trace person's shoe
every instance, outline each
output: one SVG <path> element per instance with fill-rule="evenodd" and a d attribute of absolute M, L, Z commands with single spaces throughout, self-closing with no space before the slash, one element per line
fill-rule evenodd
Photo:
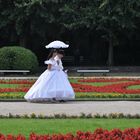
<path fill-rule="evenodd" d="M 63 102 L 67 102 L 65 100 L 62 100 L 58 101 L 62 103 Z"/>
<path fill-rule="evenodd" d="M 54 103 L 56 103 L 58 101 L 54 98 L 52 98 L 51 102 Z"/>

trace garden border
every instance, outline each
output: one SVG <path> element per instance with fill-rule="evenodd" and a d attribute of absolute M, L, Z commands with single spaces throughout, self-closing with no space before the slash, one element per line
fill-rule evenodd
<path fill-rule="evenodd" d="M 0 119 L 12 119 L 10 118 L 17 119 L 140 119 L 140 114 L 135 114 L 131 115 L 133 114 L 116 113 L 102 114 L 102 115 L 98 113 L 94 114 L 91 113 L 87 114 L 81 112 L 80 115 L 68 115 L 64 113 L 56 114 L 54 113 L 53 115 L 49 115 L 39 114 L 38 115 L 34 113 L 28 114 L 22 114 L 24 115 L 17 114 L 13 115 L 12 113 L 7 113 L 9 114 L 5 115 L 0 114 Z"/>
<path fill-rule="evenodd" d="M 83 79 L 90 78 L 100 78 L 98 79 L 103 78 L 109 78 L 107 79 L 114 78 L 119 78 L 117 79 L 124 78 L 129 78 L 127 79 L 131 78 L 134 79 L 132 78 L 136 79 L 140 79 L 140 76 L 70 76 L 68 77 L 74 79 L 81 78 L 85 78 Z M 2 77 L 1 75 L 0 80 L 2 80 L 9 79 L 7 80 L 11 79 L 9 80 L 14 79 L 22 79 L 20 80 L 25 79 L 30 79 L 28 80 L 32 79 L 36 79 L 40 76 L 15 76 L 17 77 L 13 76 L 4 76 Z"/>
<path fill-rule="evenodd" d="M 97 98 L 99 97 L 95 98 L 97 97 L 93 98 L 88 98 L 84 97 L 86 98 L 77 98 L 74 100 L 71 101 L 76 101 L 74 102 L 79 101 L 140 101 L 140 98 L 132 98 L 134 97 L 130 98 L 129 97 L 127 98 L 116 98 L 118 97 L 114 98 L 110 97 L 112 98 L 105 97 L 107 98 Z M 30 80 L 34 80 L 38 78 L 38 76 L 33 76 L 27 77 L 29 76 L 26 76 L 22 77 L 0 77 L 0 80 L 6 80 L 6 79 L 10 80 L 14 79 L 15 80 L 19 79 L 22 80 L 26 79 Z M 112 78 L 118 79 L 122 78 L 126 78 L 130 79 L 130 78 L 134 79 L 132 78 L 136 79 L 140 79 L 140 75 L 139 77 L 137 76 L 138 77 L 130 76 L 122 76 L 124 77 L 117 76 L 113 76 L 105 77 L 101 76 L 103 77 L 98 76 L 100 77 L 89 77 L 91 78 L 96 78 L 96 79 L 100 78 L 98 79 L 103 78 L 109 79 Z M 18 99 L 14 98 L 15 99 L 11 98 L 7 99 L 4 98 L 0 98 L 0 102 L 26 102 L 26 100 L 22 98 L 16 98 Z M 69 77 L 75 79 L 81 78 L 85 79 L 90 78 L 88 77 L 71 77 L 71 76 Z M 72 100 L 67 100 L 70 101 Z"/>
<path fill-rule="evenodd" d="M 73 102 L 88 101 L 140 101 L 140 98 L 87 98 L 81 99 L 79 98 L 78 100 L 78 98 L 74 100 L 68 100 L 65 102 Z M 0 102 L 28 102 L 24 99 L 0 99 Z M 49 102 L 47 103 L 51 103 L 51 101 Z M 35 103 L 39 103 L 41 102 L 37 102 Z M 56 102 L 59 103 L 59 102 L 60 101 Z M 55 102 L 52 102 L 52 104 L 53 103 Z M 62 103 L 61 101 L 60 103 Z M 65 103 L 64 101 L 63 103 Z"/>

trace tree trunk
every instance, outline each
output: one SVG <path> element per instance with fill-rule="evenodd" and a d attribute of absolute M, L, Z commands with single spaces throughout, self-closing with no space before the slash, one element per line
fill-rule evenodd
<path fill-rule="evenodd" d="M 16 38 L 15 40 L 15 35 L 14 31 L 11 31 L 10 38 L 10 40 L 12 43 L 15 42 Z"/>
<path fill-rule="evenodd" d="M 27 41 L 25 36 L 20 36 L 20 38 L 19 42 L 20 46 L 26 48 L 26 47 L 27 43 L 26 45 Z"/>
<path fill-rule="evenodd" d="M 112 32 L 110 30 L 109 35 L 109 43 L 108 56 L 108 64 L 109 66 L 113 66 L 114 62 L 113 57 L 113 43 L 112 36 Z"/>

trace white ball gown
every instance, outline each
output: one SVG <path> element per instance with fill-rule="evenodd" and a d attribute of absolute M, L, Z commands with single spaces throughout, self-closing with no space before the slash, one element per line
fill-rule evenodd
<path fill-rule="evenodd" d="M 72 86 L 71 86 L 65 73 L 64 71 L 63 73 L 63 68 L 61 60 L 58 60 L 61 62 L 59 66 L 56 60 L 51 58 L 47 61 L 45 61 L 45 64 L 51 64 L 51 70 L 47 70 L 43 73 L 41 75 L 31 88 L 29 90 L 24 97 L 27 101 L 44 101 L 52 99 L 61 100 L 71 100 L 75 98 L 75 95 Z"/>

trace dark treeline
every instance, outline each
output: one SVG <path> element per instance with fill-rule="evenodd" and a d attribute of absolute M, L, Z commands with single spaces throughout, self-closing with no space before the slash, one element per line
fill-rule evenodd
<path fill-rule="evenodd" d="M 107 66 L 118 65 L 122 66 L 129 65 L 140 65 L 140 0 L 0 0 L 0 47 L 4 46 L 13 45 L 19 45 L 23 47 L 27 48 L 33 51 L 38 57 L 40 64 L 43 64 L 43 62 L 47 57 L 48 50 L 43 47 L 52 41 L 57 40 L 61 40 L 66 43 L 70 44 L 70 48 L 65 52 L 69 56 L 73 56 L 78 47 L 79 48 L 81 56 L 88 60 L 86 65 L 95 65 L 99 66 L 102 65 Z"/>

